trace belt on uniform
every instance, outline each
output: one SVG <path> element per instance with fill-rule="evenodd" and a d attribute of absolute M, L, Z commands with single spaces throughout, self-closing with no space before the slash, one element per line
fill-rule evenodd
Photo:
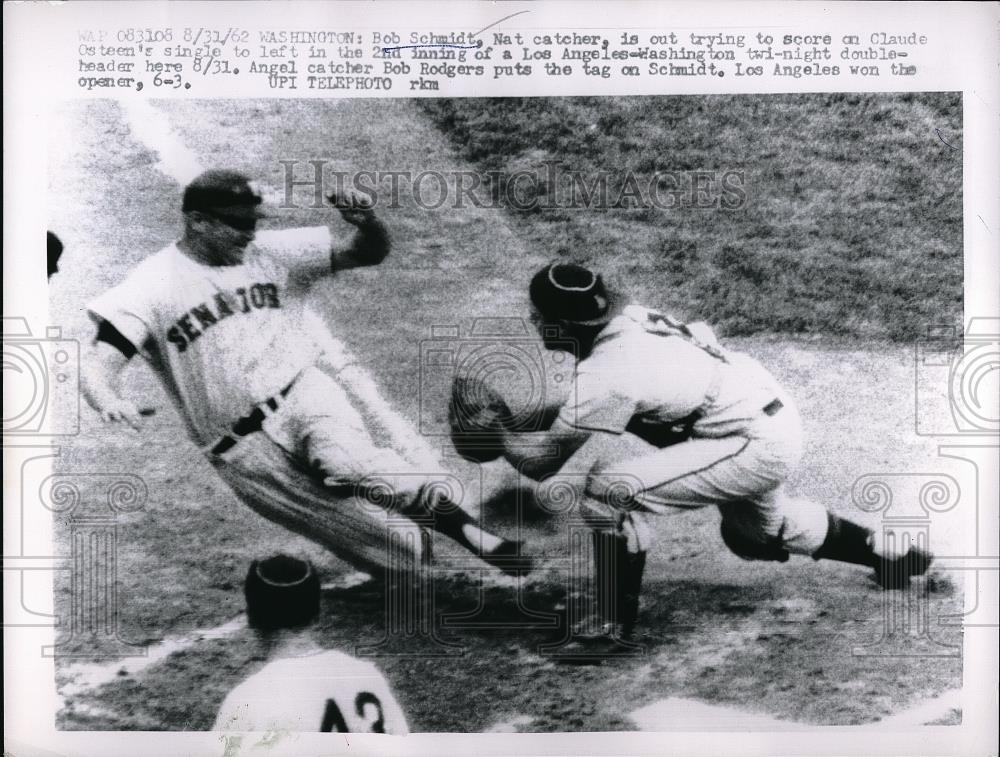
<path fill-rule="evenodd" d="M 279 408 L 279 400 L 287 396 L 294 382 L 291 382 L 277 394 L 260 403 L 247 415 L 237 420 L 232 426 L 229 434 L 222 437 L 211 449 L 211 455 L 221 455 L 230 450 L 238 443 L 239 439 L 261 430 L 266 416 L 262 406 L 267 406 L 272 413 Z"/>
<path fill-rule="evenodd" d="M 772 416 L 776 415 L 784 406 L 780 399 L 776 398 L 761 409 L 765 415 Z"/>
<path fill-rule="evenodd" d="M 634 416 L 624 430 L 657 447 L 662 448 L 687 440 L 692 436 L 694 426 L 704 415 L 704 411 L 700 408 L 687 416 L 676 420 L 668 424 L 657 422 L 646 422 L 642 416 Z M 767 416 L 775 416 L 784 406 L 780 399 L 776 398 L 760 409 Z"/>

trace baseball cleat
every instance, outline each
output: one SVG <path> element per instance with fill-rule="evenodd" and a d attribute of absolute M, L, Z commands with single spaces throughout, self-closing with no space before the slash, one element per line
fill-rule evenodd
<path fill-rule="evenodd" d="M 577 665 L 598 665 L 610 660 L 642 656 L 646 650 L 642 645 L 634 642 L 632 632 L 620 623 L 605 622 L 593 630 L 584 630 L 583 624 L 578 624 L 573 632 L 569 642 L 559 648 L 555 656 L 556 661 L 562 664 Z"/>
<path fill-rule="evenodd" d="M 912 545 L 906 554 L 896 559 L 877 559 L 874 568 L 876 581 L 883 589 L 894 590 L 907 588 L 911 577 L 925 574 L 933 562 L 933 555 L 928 551 Z"/>
<path fill-rule="evenodd" d="M 523 554 L 524 542 L 519 540 L 505 540 L 499 546 L 489 552 L 484 551 L 480 555 L 481 559 L 507 575 L 519 575 L 532 572 L 535 566 L 535 560 L 531 555 Z"/>

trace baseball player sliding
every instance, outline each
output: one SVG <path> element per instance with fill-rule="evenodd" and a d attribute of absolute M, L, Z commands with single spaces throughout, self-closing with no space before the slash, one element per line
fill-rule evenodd
<path fill-rule="evenodd" d="M 116 390 L 118 374 L 139 353 L 162 381 L 196 443 L 236 495 L 259 514 L 324 545 L 361 570 L 408 569 L 429 556 L 420 526 L 405 516 L 427 518 L 434 528 L 511 574 L 526 568 L 517 544 L 481 530 L 467 512 L 456 505 L 447 475 L 427 476 L 393 449 L 377 446 L 342 386 L 315 366 L 322 353 L 313 329 L 304 328 L 303 308 L 294 294 L 320 276 L 380 263 L 390 251 L 389 233 L 370 207 L 354 196 L 327 198 L 357 231 L 346 245 L 335 244 L 328 226 L 256 232 L 262 200 L 245 176 L 228 170 L 209 170 L 192 181 L 183 192 L 183 237 L 139 263 L 120 284 L 94 300 L 87 308 L 97 327 L 95 343 L 82 371 L 83 395 L 104 421 L 140 426 L 139 410 Z"/>
<path fill-rule="evenodd" d="M 784 485 L 803 453 L 802 423 L 792 398 L 755 359 L 723 348 L 705 323 L 685 324 L 661 312 L 622 301 L 593 270 L 569 263 L 552 263 L 538 272 L 530 282 L 531 316 L 548 349 L 575 344 L 578 354 L 574 391 L 542 431 L 520 432 L 510 429 L 508 401 L 494 389 L 456 381 L 451 414 L 464 416 L 453 425 L 457 451 L 480 462 L 502 455 L 525 474 L 542 482 L 538 493 L 544 498 L 548 487 L 575 488 L 582 515 L 593 526 L 600 634 L 578 639 L 619 643 L 629 638 L 637 618 L 642 577 L 651 534 L 645 522 L 647 513 L 662 513 L 667 508 L 719 507 L 723 540 L 734 553 L 747 560 L 787 561 L 792 553 L 873 567 L 877 581 L 885 588 L 904 588 L 912 576 L 925 573 L 933 557 L 918 545 L 877 544 L 874 532 L 832 513 L 819 504 L 790 494 Z"/>

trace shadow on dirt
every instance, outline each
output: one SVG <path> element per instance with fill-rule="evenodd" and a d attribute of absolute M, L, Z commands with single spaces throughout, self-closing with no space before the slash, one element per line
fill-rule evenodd
<path fill-rule="evenodd" d="M 470 573 L 435 578 L 424 585 L 394 586 L 387 590 L 385 583 L 374 580 L 356 587 L 327 589 L 323 594 L 325 611 L 316 635 L 332 646 L 348 645 L 355 654 L 379 656 L 460 656 L 474 648 L 485 650 L 495 645 L 527 654 L 540 654 L 540 649 L 567 637 L 569 606 L 591 610 L 591 598 L 568 587 L 565 578 L 498 585 Z M 752 615 L 776 596 L 772 588 L 709 583 L 656 581 L 646 587 L 640 619 L 642 639 L 647 654 L 656 654 L 660 645 L 671 645 L 710 624 L 715 628 Z"/>

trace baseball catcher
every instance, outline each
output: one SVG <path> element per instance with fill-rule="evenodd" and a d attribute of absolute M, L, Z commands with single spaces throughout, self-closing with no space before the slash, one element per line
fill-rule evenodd
<path fill-rule="evenodd" d="M 873 569 L 877 582 L 886 589 L 905 588 L 911 576 L 925 574 L 933 557 L 915 543 L 894 551 L 877 543 L 874 532 L 787 492 L 785 481 L 799 463 L 803 451 L 802 422 L 793 400 L 758 361 L 723 347 L 704 323 L 685 324 L 662 312 L 621 301 L 596 272 L 579 265 L 556 262 L 542 268 L 530 282 L 531 317 L 548 349 L 575 344 L 579 357 L 571 397 L 534 431 L 519 431 L 506 426 L 508 400 L 498 391 L 456 382 L 452 406 L 470 409 L 452 424 L 456 450 L 475 461 L 503 458 L 540 484 L 539 497 L 555 485 L 575 487 L 583 516 L 593 527 L 597 601 L 601 633 L 577 638 L 580 643 L 627 644 L 637 619 L 642 578 L 651 533 L 644 519 L 669 508 L 718 507 L 722 515 L 722 538 L 732 552 L 744 559 L 785 562 L 794 554 L 853 563 Z M 600 580 L 611 572 L 615 581 Z"/>

